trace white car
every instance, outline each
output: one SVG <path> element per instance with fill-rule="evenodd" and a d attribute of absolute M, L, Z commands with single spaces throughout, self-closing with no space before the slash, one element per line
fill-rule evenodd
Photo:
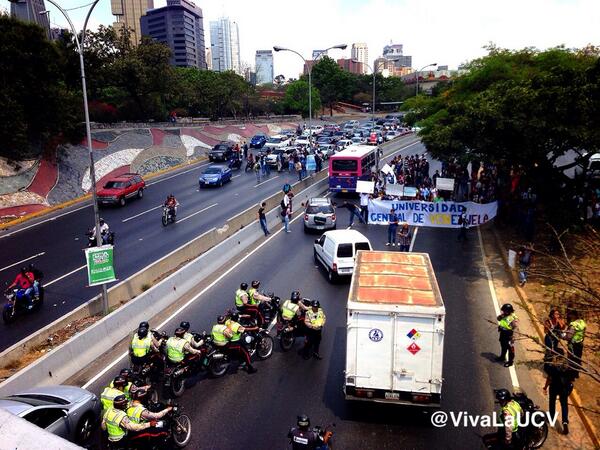
<path fill-rule="evenodd" d="M 347 128 L 349 127 L 352 128 L 358 127 L 360 125 L 358 120 L 349 120 L 345 125 L 344 127 Z"/>
<path fill-rule="evenodd" d="M 353 141 L 349 139 L 342 139 L 337 142 L 337 144 L 338 148 L 342 149 L 348 147 L 348 146 L 353 144 Z"/>
<path fill-rule="evenodd" d="M 290 146 L 291 142 L 291 141 L 287 136 L 283 135 L 275 135 L 268 138 L 264 146 L 264 148 L 270 148 L 270 149 L 286 147 Z"/>
<path fill-rule="evenodd" d="M 334 281 L 340 276 L 351 276 L 354 270 L 355 258 L 358 250 L 372 250 L 371 244 L 367 237 L 355 230 L 336 230 L 325 232 L 319 239 L 315 240 L 314 249 L 314 259 L 316 264 L 321 264 L 327 272 L 330 281 Z"/>
<path fill-rule="evenodd" d="M 307 146 L 311 143 L 310 142 L 308 135 L 304 135 L 297 138 L 296 137 L 295 144 L 297 146 Z"/>
<path fill-rule="evenodd" d="M 311 128 L 312 133 L 313 135 L 317 135 L 321 133 L 323 130 L 323 126 L 319 125 L 313 125 Z"/>
<path fill-rule="evenodd" d="M 351 141 L 354 144 L 364 144 L 367 142 L 366 138 L 362 137 L 358 137 L 356 136 L 352 138 Z"/>
<path fill-rule="evenodd" d="M 388 131 L 385 135 L 385 140 L 388 141 L 394 139 L 399 136 L 399 133 L 396 131 Z"/>

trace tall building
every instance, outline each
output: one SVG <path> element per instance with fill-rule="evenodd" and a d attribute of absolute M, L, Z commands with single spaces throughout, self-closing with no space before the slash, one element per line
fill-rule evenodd
<path fill-rule="evenodd" d="M 403 55 L 403 44 L 391 44 L 385 46 L 383 50 L 383 58 L 394 62 L 396 66 L 412 67 L 412 56 Z"/>
<path fill-rule="evenodd" d="M 210 47 L 206 47 L 205 52 L 205 60 L 207 65 L 207 69 L 210 70 L 212 70 L 212 54 L 211 49 Z"/>
<path fill-rule="evenodd" d="M 239 36 L 239 30 L 236 22 L 230 22 L 229 18 L 223 17 L 216 21 L 210 21 L 210 27 L 212 66 L 212 70 L 219 72 L 231 70 L 241 75 L 241 66 Z"/>
<path fill-rule="evenodd" d="M 361 74 L 365 73 L 364 66 L 363 62 L 355 62 L 353 58 L 351 59 L 338 59 L 337 62 L 338 66 L 343 70 L 356 74 Z"/>
<path fill-rule="evenodd" d="M 151 37 L 155 40 L 165 44 L 170 47 L 172 53 L 171 60 L 171 65 L 182 67 L 196 67 L 200 69 L 207 69 L 206 59 L 202 10 L 189 0 L 167 0 L 167 6 L 150 10 L 140 19 L 142 35 Z"/>
<path fill-rule="evenodd" d="M 362 68 L 363 72 L 361 73 L 366 73 L 367 69 L 367 65 L 369 61 L 368 54 L 368 47 L 366 43 L 353 43 L 351 50 L 351 59 L 358 61 L 362 64 Z"/>
<path fill-rule="evenodd" d="M 50 38 L 51 37 L 50 30 L 50 26 L 48 14 L 40 14 L 46 10 L 44 0 L 19 0 L 15 2 L 11 2 L 10 10 L 11 16 L 21 21 L 34 23 L 42 27 L 46 31 L 46 35 Z"/>
<path fill-rule="evenodd" d="M 261 85 L 259 84 L 273 83 L 274 76 L 273 55 L 272 50 L 257 50 L 255 57 L 256 84 Z"/>
<path fill-rule="evenodd" d="M 140 18 L 149 10 L 154 8 L 154 4 L 153 0 L 111 0 L 111 10 L 116 20 L 113 26 L 117 31 L 125 27 L 129 28 L 131 32 L 131 42 L 136 46 L 141 40 L 142 33 L 141 31 Z"/>

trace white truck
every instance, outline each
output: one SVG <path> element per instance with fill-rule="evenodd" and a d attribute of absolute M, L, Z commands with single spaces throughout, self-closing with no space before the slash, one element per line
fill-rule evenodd
<path fill-rule="evenodd" d="M 359 400 L 419 406 L 439 407 L 441 400 L 445 309 L 429 255 L 422 253 L 404 253 L 389 251 L 359 251 L 356 259 L 347 306 L 347 331 L 344 391 L 347 400 Z"/>

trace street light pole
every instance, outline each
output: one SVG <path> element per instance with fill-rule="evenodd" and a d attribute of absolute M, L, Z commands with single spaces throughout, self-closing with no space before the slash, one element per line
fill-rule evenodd
<path fill-rule="evenodd" d="M 418 92 L 419 78 L 419 72 L 423 70 L 428 67 L 433 66 L 437 66 L 437 63 L 431 63 L 433 64 L 429 64 L 423 67 L 416 72 L 416 92 L 415 96 L 418 96 L 419 90 Z"/>
<path fill-rule="evenodd" d="M 306 59 L 298 52 L 294 50 L 287 48 L 279 46 L 274 46 L 273 48 L 275 52 L 284 51 L 288 51 L 294 53 L 299 56 L 307 67 L 308 71 L 308 84 L 309 116 L 309 142 L 312 135 L 312 79 L 311 81 L 312 73 L 312 65 L 309 66 Z M 321 51 L 316 57 L 313 61 L 313 65 L 319 58 L 329 50 L 334 49 L 339 49 L 343 50 L 347 48 L 347 44 L 338 44 L 340 45 L 333 46 Z"/>
<path fill-rule="evenodd" d="M 375 103 L 376 103 L 375 99 L 376 89 L 375 85 L 376 81 L 376 71 L 383 63 L 380 62 L 380 64 L 375 65 L 375 69 L 367 63 L 362 63 L 367 66 L 368 69 L 372 71 L 373 84 L 372 89 L 372 103 L 371 126 L 371 132 L 372 134 L 374 129 L 375 123 L 375 119 L 374 115 L 375 111 Z M 379 166 L 379 150 L 376 156 L 376 162 L 378 168 Z M 355 63 L 359 63 L 360 61 L 354 59 L 352 62 Z"/>

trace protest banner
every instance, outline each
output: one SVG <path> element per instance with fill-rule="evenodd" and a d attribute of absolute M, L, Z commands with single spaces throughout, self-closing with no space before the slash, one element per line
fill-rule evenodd
<path fill-rule="evenodd" d="M 412 187 L 404 186 L 403 192 L 403 196 L 406 197 L 416 197 L 417 193 L 417 189 L 416 187 Z"/>
<path fill-rule="evenodd" d="M 386 195 L 395 196 L 399 196 L 399 197 L 403 196 L 404 186 L 405 185 L 397 184 L 387 184 L 385 190 Z"/>
<path fill-rule="evenodd" d="M 454 191 L 454 179 L 452 178 L 446 178 L 438 177 L 436 180 L 436 187 L 438 190 L 453 191 Z"/>
<path fill-rule="evenodd" d="M 374 182 L 371 181 L 357 180 L 356 192 L 359 193 L 363 193 L 372 194 L 374 191 Z"/>

